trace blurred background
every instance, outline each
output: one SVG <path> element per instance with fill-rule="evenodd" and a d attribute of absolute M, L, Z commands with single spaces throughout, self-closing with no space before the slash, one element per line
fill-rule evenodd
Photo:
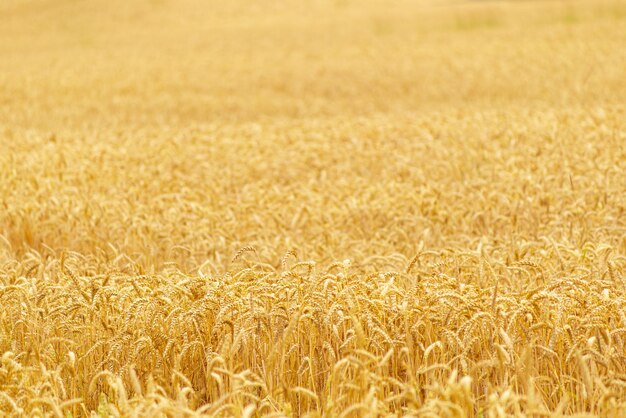
<path fill-rule="evenodd" d="M 64 249 L 119 261 L 120 253 L 156 270 L 171 260 L 190 270 L 208 262 L 221 272 L 240 247 L 254 244 L 262 261 L 277 264 L 286 251 L 296 247 L 302 257 L 324 262 L 349 257 L 365 265 L 393 265 L 402 269 L 419 248 L 486 248 L 506 254 L 529 243 L 546 247 L 548 238 L 578 252 L 588 241 L 626 248 L 623 204 L 610 200 L 626 191 L 624 137 L 626 45 L 626 2 L 617 0 L 455 1 L 298 0 L 276 1 L 134 0 L 5 0 L 0 3 L 0 181 L 0 232 L 5 260 L 21 259 L 29 251 L 53 255 Z"/>
<path fill-rule="evenodd" d="M 626 63 L 626 2 L 615 0 L 532 0 L 526 1 L 364 0 L 212 1 L 190 0 L 110 0 L 4 0 L 0 5 L 0 123 L 29 126 L 90 124 L 115 121 L 127 123 L 165 123 L 258 120 L 264 118 L 327 117 L 346 112 L 361 115 L 465 106 L 471 104 L 493 105 L 514 102 L 519 105 L 564 104 L 570 106 L 599 99 L 619 101 Z"/>

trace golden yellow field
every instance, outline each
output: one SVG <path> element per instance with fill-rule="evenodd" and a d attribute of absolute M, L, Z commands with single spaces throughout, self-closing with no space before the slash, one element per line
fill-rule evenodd
<path fill-rule="evenodd" d="M 124 416 L 471 417 L 626 416 L 626 2 L 618 0 L 451 1 L 439 0 L 0 0 L 0 416 Z"/>

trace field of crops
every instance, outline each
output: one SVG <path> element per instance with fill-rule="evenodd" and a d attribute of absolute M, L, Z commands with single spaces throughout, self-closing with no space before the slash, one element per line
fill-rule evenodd
<path fill-rule="evenodd" d="M 135 0 L 1 0 L 0 13 L 0 416 L 125 416 L 489 417 L 626 416 L 626 3 L 619 0 L 448 1 L 444 0 Z"/>

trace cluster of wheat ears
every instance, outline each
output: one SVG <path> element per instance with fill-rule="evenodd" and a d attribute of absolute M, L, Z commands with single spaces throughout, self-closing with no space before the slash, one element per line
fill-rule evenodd
<path fill-rule="evenodd" d="M 0 416 L 100 417 L 185 416 L 471 417 L 626 416 L 626 54 L 626 5 L 618 0 L 493 2 L 378 1 L 234 1 L 11 0 L 0 5 L 0 257 Z"/>
<path fill-rule="evenodd" d="M 3 410 L 20 414 L 48 411 L 58 416 L 87 414 L 90 409 L 104 414 L 131 416 L 218 414 L 244 416 L 316 413 L 335 416 L 374 415 L 397 413 L 431 416 L 508 416 L 512 414 L 545 415 L 575 410 L 616 417 L 625 412 L 626 380 L 624 345 L 626 335 L 625 288 L 621 274 L 626 258 L 614 257 L 610 248 L 586 247 L 586 262 L 577 253 L 548 244 L 549 256 L 556 265 L 539 264 L 525 259 L 507 264 L 493 260 L 486 247 L 471 252 L 421 250 L 407 265 L 406 271 L 365 274 L 354 272 L 349 259 L 320 270 L 313 262 L 298 261 L 295 251 L 287 253 L 278 269 L 239 252 L 242 267 L 222 276 L 188 275 L 174 269 L 148 275 L 138 267 L 131 273 L 108 268 L 100 261 L 72 254 L 47 262 L 30 252 L 23 264 L 5 269 L 1 291 L 4 350 L 0 377 Z"/>

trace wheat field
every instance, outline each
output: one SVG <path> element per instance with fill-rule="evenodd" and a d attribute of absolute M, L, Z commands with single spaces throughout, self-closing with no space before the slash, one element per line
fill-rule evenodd
<path fill-rule="evenodd" d="M 443 0 L 228 0 L 3 0 L 0 9 L 0 416 L 99 417 L 289 416 L 302 417 L 624 417 L 626 407 L 626 2 L 616 0 L 447 1 Z"/>

